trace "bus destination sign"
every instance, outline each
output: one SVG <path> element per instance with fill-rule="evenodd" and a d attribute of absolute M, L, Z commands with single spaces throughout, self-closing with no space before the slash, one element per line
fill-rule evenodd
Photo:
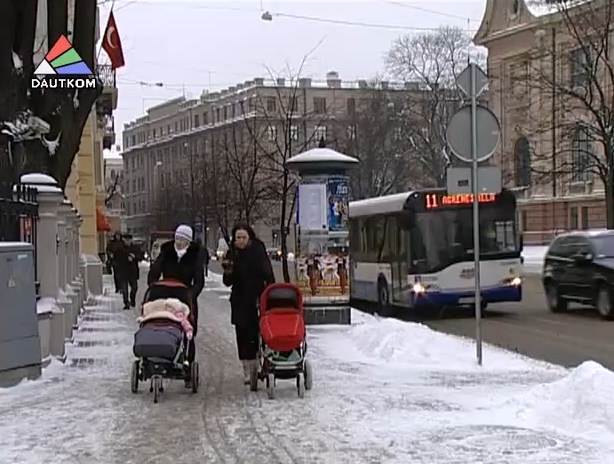
<path fill-rule="evenodd" d="M 456 194 L 434 193 L 424 195 L 425 201 L 424 205 L 426 210 L 430 210 L 448 207 L 473 205 L 473 194 Z M 497 194 L 492 193 L 480 193 L 478 196 L 478 203 L 492 203 L 496 201 Z"/>

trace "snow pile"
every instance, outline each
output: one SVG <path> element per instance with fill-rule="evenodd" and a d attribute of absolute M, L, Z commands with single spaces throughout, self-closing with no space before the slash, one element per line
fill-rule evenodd
<path fill-rule="evenodd" d="M 57 314 L 62 313 L 62 309 L 58 305 L 56 298 L 46 297 L 40 299 L 37 303 L 36 308 L 37 306 L 37 314 L 41 315 L 44 314 Z"/>
<path fill-rule="evenodd" d="M 596 439 L 595 430 L 611 438 L 614 433 L 614 404 L 611 400 L 614 396 L 614 373 L 594 361 L 587 361 L 571 371 L 568 375 L 561 379 L 550 383 L 535 386 L 524 395 L 511 401 L 519 407 L 518 417 L 539 427 L 557 428 L 580 436 L 585 435 Z"/>
<path fill-rule="evenodd" d="M 471 340 L 434 331 L 425 325 L 388 318 L 384 319 L 352 311 L 353 325 L 347 329 L 346 336 L 338 339 L 333 349 L 345 359 L 352 358 L 357 361 L 375 364 L 400 365 L 403 369 L 449 371 L 469 370 L 484 371 L 502 370 L 506 371 L 525 370 L 540 363 L 489 345 L 484 346 L 484 367 L 479 367 L 475 360 L 475 343 Z M 543 363 L 545 369 L 552 368 L 547 364 Z"/>

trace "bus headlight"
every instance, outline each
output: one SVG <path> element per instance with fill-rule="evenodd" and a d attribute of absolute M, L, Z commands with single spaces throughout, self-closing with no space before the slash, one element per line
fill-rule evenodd
<path fill-rule="evenodd" d="M 522 281 L 521 277 L 517 276 L 511 276 L 500 282 L 504 285 L 514 286 L 517 287 L 521 285 Z"/>
<path fill-rule="evenodd" d="M 417 294 L 421 294 L 425 292 L 426 290 L 424 286 L 420 283 L 415 283 L 412 288 L 412 291 Z"/>

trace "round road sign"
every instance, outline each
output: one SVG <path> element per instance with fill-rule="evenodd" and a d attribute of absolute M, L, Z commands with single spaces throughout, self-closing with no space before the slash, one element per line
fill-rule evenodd
<path fill-rule="evenodd" d="M 453 115 L 448 124 L 446 131 L 446 140 L 449 147 L 453 154 L 461 160 L 469 163 L 473 161 L 471 149 L 471 106 L 467 105 L 462 107 Z M 501 127 L 498 120 L 492 111 L 485 107 L 478 105 L 476 109 L 477 135 L 477 158 L 478 162 L 483 162 L 493 155 L 499 143 Z"/>

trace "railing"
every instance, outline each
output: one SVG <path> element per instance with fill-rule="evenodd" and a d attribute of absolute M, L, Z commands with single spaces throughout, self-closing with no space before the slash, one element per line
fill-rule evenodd
<path fill-rule="evenodd" d="M 109 64 L 97 64 L 97 75 L 100 80 L 105 87 L 116 87 L 116 75 L 115 70 L 113 70 Z"/>
<path fill-rule="evenodd" d="M 0 242 L 25 242 L 30 243 L 35 247 L 34 260 L 37 289 L 37 296 L 39 285 L 36 246 L 38 212 L 37 193 L 36 189 L 22 185 L 16 185 L 5 183 L 0 183 Z"/>

